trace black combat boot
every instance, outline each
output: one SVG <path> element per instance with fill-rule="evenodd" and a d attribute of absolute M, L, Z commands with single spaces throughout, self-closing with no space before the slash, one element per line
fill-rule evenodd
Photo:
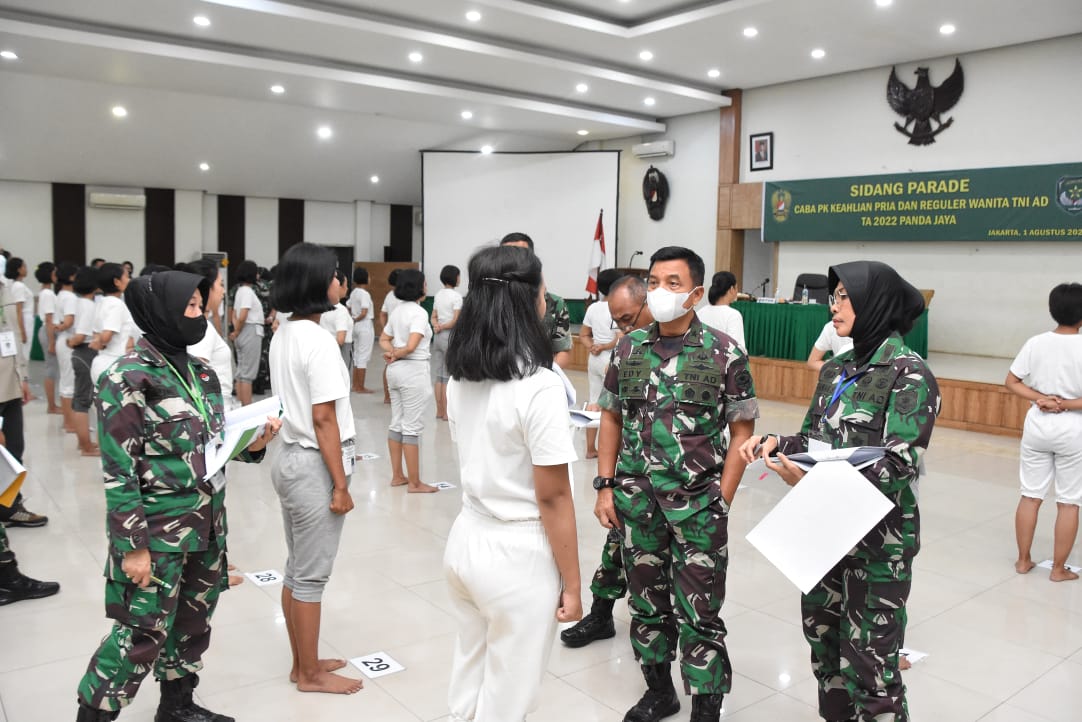
<path fill-rule="evenodd" d="M 61 586 L 56 582 L 45 582 L 36 580 L 26 576 L 19 572 L 17 564 L 14 560 L 13 554 L 10 560 L 0 559 L 0 606 L 6 605 L 23 600 L 47 597 L 56 594 Z"/>
<path fill-rule="evenodd" d="M 651 665 L 642 665 L 643 674 L 649 688 L 636 705 L 631 708 L 625 716 L 623 722 L 657 722 L 666 717 L 676 714 L 680 709 L 680 702 L 670 676 L 670 663 L 665 663 Z"/>
<path fill-rule="evenodd" d="M 103 710 L 90 707 L 80 703 L 76 720 L 76 722 L 110 722 L 116 719 L 119 714 L 118 711 Z"/>
<path fill-rule="evenodd" d="M 690 722 L 719 722 L 723 701 L 723 694 L 702 694 L 692 696 L 692 708 Z"/>
<path fill-rule="evenodd" d="M 164 680 L 160 682 L 161 692 L 161 700 L 155 716 L 155 722 L 235 722 L 234 718 L 214 713 L 196 704 L 193 700 L 193 690 L 198 684 L 198 675 L 190 674 L 176 680 Z"/>
<path fill-rule="evenodd" d="M 593 641 L 615 637 L 613 613 L 614 600 L 602 599 L 594 595 L 590 613 L 575 625 L 561 632 L 560 637 L 565 645 L 572 648 L 583 647 Z"/>

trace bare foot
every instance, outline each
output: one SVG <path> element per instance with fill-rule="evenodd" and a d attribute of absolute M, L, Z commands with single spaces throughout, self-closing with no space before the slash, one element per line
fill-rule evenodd
<path fill-rule="evenodd" d="M 68 433 L 76 433 L 76 431 L 74 427 L 66 426 L 66 424 L 63 428 L 64 431 Z"/>
<path fill-rule="evenodd" d="M 418 482 L 415 484 L 409 483 L 408 493 L 434 493 L 439 491 L 439 489 L 423 482 Z"/>
<path fill-rule="evenodd" d="M 318 661 L 321 672 L 326 673 L 333 672 L 346 666 L 347 662 L 342 659 L 320 659 Z M 298 680 L 298 675 L 295 669 L 290 672 L 290 682 L 296 684 Z"/>
<path fill-rule="evenodd" d="M 1054 567 L 1051 572 L 1049 578 L 1053 582 L 1069 581 L 1079 579 L 1079 574 L 1069 570 L 1065 567 Z"/>
<path fill-rule="evenodd" d="M 230 587 L 236 586 L 244 582 L 244 577 L 240 575 L 230 574 L 228 576 L 228 582 Z"/>
<path fill-rule="evenodd" d="M 47 408 L 47 414 L 58 415 L 62 415 L 62 408 L 58 407 Z"/>
<path fill-rule="evenodd" d="M 235 571 L 237 568 L 235 564 L 228 564 L 228 568 L 227 566 L 228 571 Z"/>
<path fill-rule="evenodd" d="M 383 401 L 384 404 L 388 404 L 388 406 L 391 402 L 389 398 L 385 398 Z"/>
<path fill-rule="evenodd" d="M 587 451 L 585 454 L 585 458 L 588 459 L 594 459 L 598 457 L 598 455 L 596 451 Z"/>
<path fill-rule="evenodd" d="M 1035 564 L 1032 560 L 1028 559 L 1026 560 L 1020 560 L 1016 561 L 1015 566 L 1016 573 L 1021 574 L 1025 574 L 1032 570 L 1035 566 Z"/>
<path fill-rule="evenodd" d="M 366 394 L 370 394 L 374 393 L 374 391 L 370 389 L 366 388 L 362 388 L 357 391 L 357 393 Z"/>
<path fill-rule="evenodd" d="M 311 680 L 297 680 L 297 690 L 304 692 L 317 692 L 337 694 L 353 694 L 363 689 L 363 681 L 359 679 L 354 679 L 327 672 L 322 672 Z"/>
<path fill-rule="evenodd" d="M 393 487 L 407 485 L 409 482 L 406 477 L 393 477 L 390 484 Z"/>
<path fill-rule="evenodd" d="M 905 655 L 899 655 L 899 670 L 907 670 L 911 668 L 911 664 L 908 659 Z"/>
<path fill-rule="evenodd" d="M 88 457 L 95 457 L 100 456 L 100 448 L 96 445 L 92 445 L 80 449 L 80 455 Z"/>

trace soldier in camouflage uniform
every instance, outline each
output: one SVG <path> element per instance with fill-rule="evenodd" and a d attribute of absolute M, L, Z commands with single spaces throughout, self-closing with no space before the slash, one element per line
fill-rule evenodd
<path fill-rule="evenodd" d="M 570 318 L 565 301 L 560 297 L 546 291 L 545 298 L 546 305 L 543 323 L 551 341 L 554 362 L 562 368 L 566 368 L 572 358 L 570 353 L 572 344 L 570 333 Z M 534 243 L 530 237 L 524 233 L 514 232 L 504 236 L 501 240 L 500 245 L 509 245 L 526 248 L 534 252 Z"/>
<path fill-rule="evenodd" d="M 97 400 L 107 512 L 106 615 L 115 622 L 91 660 L 78 688 L 79 722 L 111 721 L 134 697 L 143 678 L 152 668 L 163 689 L 156 722 L 230 722 L 232 718 L 211 713 L 192 702 L 192 694 L 210 637 L 209 620 L 221 591 L 227 590 L 224 493 L 220 474 L 207 481 L 204 452 L 207 444 L 220 436 L 224 425 L 221 391 L 213 369 L 186 353 L 187 346 L 201 339 L 207 328 L 197 289 L 201 276 L 171 271 L 132 280 L 124 298 L 137 324 L 146 334 L 129 354 L 117 361 L 100 380 Z M 281 423 L 268 419 L 269 432 L 242 453 L 243 460 L 260 461 L 265 444 Z"/>
<path fill-rule="evenodd" d="M 752 432 L 759 411 L 745 353 L 733 339 L 700 323 L 692 308 L 703 297 L 703 260 L 687 248 L 665 247 L 651 256 L 648 305 L 656 323 L 625 336 L 617 346 L 599 403 L 603 410 L 599 438 L 599 492 L 595 512 L 604 527 L 622 526 L 631 618 L 631 643 L 648 685 L 647 692 L 625 717 L 625 722 L 652 722 L 676 713 L 681 707 L 668 670 L 680 647 L 684 690 L 693 695 L 692 722 L 718 722 L 723 695 L 730 690 L 732 671 L 725 644 L 726 628 L 720 616 L 726 583 L 728 509 L 745 466 L 736 449 Z M 723 434 L 728 424 L 734 447 L 728 450 Z"/>
<path fill-rule="evenodd" d="M 886 456 L 861 471 L 895 506 L 801 601 L 804 633 L 811 647 L 812 667 L 819 686 L 819 712 L 823 719 L 908 722 L 909 716 L 898 662 L 906 625 L 906 603 L 911 589 L 913 560 L 919 549 L 920 520 L 916 494 L 921 458 L 928 445 L 941 402 L 937 382 L 921 357 L 905 346 L 901 338 L 925 307 L 921 294 L 886 264 L 860 261 L 838 265 L 829 269 L 833 322 L 840 336 L 851 336 L 856 346 L 825 363 L 799 435 L 751 437 L 740 450 L 747 461 L 762 453 L 768 465 L 793 486 L 804 474 L 784 456 L 807 450 L 811 439 L 832 447 L 885 446 Z M 781 455 L 776 461 L 768 458 L 776 449 Z"/>

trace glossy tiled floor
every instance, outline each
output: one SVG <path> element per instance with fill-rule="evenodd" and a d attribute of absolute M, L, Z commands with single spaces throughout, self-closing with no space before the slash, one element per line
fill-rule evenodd
<path fill-rule="evenodd" d="M 211 708 L 243 720 L 262 722 L 344 720 L 383 722 L 443 720 L 454 626 L 440 571 L 444 540 L 460 504 L 458 489 L 417 497 L 389 487 L 383 439 L 389 412 L 379 396 L 353 396 L 360 450 L 378 452 L 380 460 L 361 463 L 352 483 L 356 508 L 347 521 L 336 569 L 325 598 L 321 654 L 350 658 L 382 650 L 405 665 L 406 671 L 370 682 L 352 698 L 299 694 L 286 679 L 290 657 L 278 603 L 279 587 L 258 587 L 248 581 L 222 598 L 198 696 Z M 1052 584 L 1040 569 L 1024 577 L 1014 574 L 1013 512 L 1016 502 L 1017 441 L 943 429 L 936 431 L 922 488 L 924 548 L 917 560 L 907 645 L 931 655 L 905 674 L 913 719 L 919 722 L 1021 722 L 1082 720 L 1082 705 L 1075 695 L 1082 682 L 1082 583 Z M 0 608 L 3 642 L 0 646 L 0 722 L 36 722 L 74 719 L 76 684 L 96 643 L 109 627 L 102 610 L 103 498 L 98 462 L 74 454 L 74 439 L 59 432 L 59 417 L 47 417 L 40 401 L 27 408 L 28 506 L 52 519 L 46 528 L 8 531 L 22 568 L 31 575 L 63 583 L 59 596 Z M 749 474 L 737 496 L 730 523 L 730 569 L 724 613 L 735 671 L 734 691 L 726 700 L 724 718 L 740 722 L 810 722 L 817 719 L 806 646 L 798 625 L 798 591 L 744 541 L 744 535 L 785 492 L 780 480 Z M 619 603 L 616 638 L 573 651 L 556 644 L 534 722 L 618 722 L 643 690 L 630 648 L 626 605 Z M 233 465 L 229 474 L 230 558 L 244 570 L 282 569 L 284 547 L 276 497 L 269 482 L 269 466 Z M 591 514 L 593 464 L 581 460 L 574 467 L 584 587 L 597 562 L 603 533 Z M 459 481 L 447 426 L 433 421 L 423 437 L 423 477 L 428 481 Z M 803 409 L 765 402 L 759 430 L 785 431 L 797 428 Z M 152 721 L 158 693 L 149 683 L 121 720 Z M 1050 556 L 1051 508 L 1040 521 L 1036 555 Z M 688 720 L 690 704 L 672 720 Z"/>

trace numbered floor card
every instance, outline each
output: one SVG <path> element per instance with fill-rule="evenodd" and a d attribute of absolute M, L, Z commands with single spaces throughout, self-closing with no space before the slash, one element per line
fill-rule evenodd
<path fill-rule="evenodd" d="M 747 535 L 747 540 L 803 592 L 808 593 L 893 507 L 892 502 L 848 462 L 839 460 L 818 462 Z"/>
<path fill-rule="evenodd" d="M 370 654 L 351 659 L 350 663 L 371 679 L 372 679 L 404 671 L 405 667 L 384 652 L 375 652 Z"/>
<path fill-rule="evenodd" d="M 264 570 L 261 571 L 246 573 L 245 576 L 258 586 L 266 586 L 281 583 L 284 577 L 276 570 Z"/>

